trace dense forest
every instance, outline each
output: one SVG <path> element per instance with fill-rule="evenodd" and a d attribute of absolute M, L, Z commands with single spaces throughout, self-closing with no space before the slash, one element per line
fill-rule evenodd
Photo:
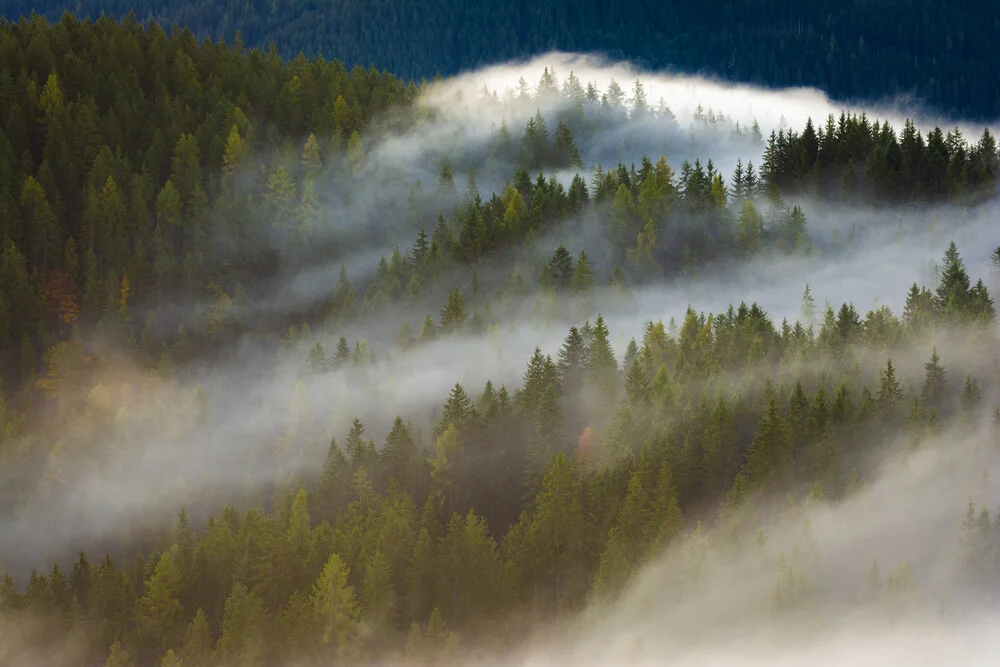
<path fill-rule="evenodd" d="M 133 10 L 140 19 L 152 18 L 192 29 L 198 36 L 235 42 L 238 32 L 246 45 L 266 49 L 272 41 L 286 59 L 298 55 L 336 57 L 350 65 L 375 66 L 414 80 L 452 74 L 486 64 L 543 53 L 552 50 L 597 52 L 652 68 L 706 73 L 727 79 L 772 86 L 813 86 L 839 99 L 880 100 L 897 94 L 912 95 L 940 113 L 988 121 L 1000 116 L 1000 75 L 992 57 L 993 40 L 1000 26 L 989 5 L 966 0 L 944 4 L 927 0 L 897 0 L 887 3 L 821 1 L 808 3 L 744 0 L 707 4 L 575 2 L 571 8 L 562 3 L 504 2 L 350 2 L 230 1 L 62 0 L 43 3 L 12 0 L 2 12 L 10 22 L 36 11 L 55 21 L 66 10 L 97 19 L 102 13 L 120 17 Z"/>
<path fill-rule="evenodd" d="M 0 663 L 194 666 L 359 663 L 403 657 L 412 665 L 509 651 L 553 624 L 614 603 L 651 564 L 669 562 L 665 588 L 678 609 L 753 561 L 765 588 L 748 606 L 750 617 L 783 618 L 856 598 L 884 619 L 942 604 L 946 591 L 996 591 L 1000 525 L 983 471 L 995 469 L 1000 441 L 1000 361 L 990 275 L 971 275 L 948 229 L 911 230 L 943 241 L 932 285 L 915 274 L 903 309 L 822 303 L 806 284 L 797 317 L 779 321 L 755 301 L 708 314 L 693 305 L 673 319 L 649 316 L 640 336 L 616 346 L 612 311 L 669 282 L 796 258 L 830 263 L 861 250 L 857 229 L 815 233 L 809 212 L 846 199 L 880 212 L 900 205 L 992 210 L 1000 155 L 989 129 L 976 137 L 844 114 L 773 131 L 698 107 L 689 119 L 646 97 L 641 80 L 625 89 L 545 74 L 536 85 L 480 93 L 476 113 L 493 122 L 485 134 L 463 136 L 455 114 L 424 99 L 440 83 L 415 85 L 381 71 L 209 42 L 131 21 L 65 19 L 51 24 L 39 19 L 0 26 L 0 525 L 0 557 L 12 572 L 0 581 Z M 960 490 L 943 539 L 957 550 L 945 585 L 919 568 L 926 553 L 851 553 L 848 576 L 825 571 L 812 513 L 861 501 L 892 459 L 904 467 L 933 454 L 944 460 L 936 480 Z M 685 142 L 687 123 L 746 152 L 729 174 L 721 173 L 709 156 L 672 165 L 663 157 L 600 163 L 609 135 L 620 155 L 642 154 L 650 136 Z M 509 340 L 566 322 L 561 344 L 502 364 L 516 370 L 476 386 L 431 377 L 456 357 L 478 366 Z"/>

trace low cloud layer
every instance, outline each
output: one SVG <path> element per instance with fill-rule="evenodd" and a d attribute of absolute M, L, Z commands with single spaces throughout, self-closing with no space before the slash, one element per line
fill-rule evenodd
<path fill-rule="evenodd" d="M 305 443 L 298 471 L 316 469 L 332 435 L 341 437 L 355 415 L 363 419 L 379 443 L 396 413 L 427 425 L 455 381 L 477 394 L 487 380 L 516 386 L 535 346 L 554 356 L 568 328 L 603 312 L 608 318 L 616 351 L 620 354 L 630 338 L 640 339 L 645 321 L 681 319 L 688 304 L 700 311 L 718 312 L 741 300 L 759 302 L 777 321 L 798 316 L 802 291 L 808 282 L 819 304 L 852 301 L 862 311 L 883 303 L 899 313 L 910 283 L 931 284 L 933 264 L 951 239 L 956 240 L 973 277 L 987 277 L 989 252 L 999 243 L 995 203 L 975 209 L 896 210 L 833 207 L 809 201 L 803 203 L 819 252 L 808 259 L 760 257 L 755 265 L 707 267 L 698 278 L 634 289 L 634 300 L 626 302 L 614 291 L 598 292 L 587 310 L 503 323 L 489 336 L 442 340 L 405 354 L 387 351 L 404 317 L 391 309 L 341 332 L 352 341 L 366 337 L 376 354 L 376 362 L 359 373 L 336 373 L 307 381 L 307 396 L 295 396 L 295 382 L 308 355 L 308 344 L 285 352 L 275 373 L 276 343 L 249 342 L 235 352 L 232 367 L 178 369 L 181 385 L 162 389 L 164 404 L 194 405 L 197 384 L 203 389 L 207 415 L 168 434 L 162 431 L 156 393 L 144 394 L 133 412 L 126 414 L 108 458 L 62 469 L 60 482 L 0 521 L 4 537 L 0 561 L 16 570 L 74 551 L 81 541 L 96 543 L 113 539 L 123 528 L 159 512 L 168 518 L 183 504 L 215 510 L 218 502 L 265 481 L 269 469 L 247 469 L 248 452 L 269 450 L 288 428 L 289 402 L 299 400 L 306 420 L 318 426 Z M 844 108 L 812 90 L 772 91 L 677 76 L 658 76 L 589 57 L 555 53 L 522 63 L 472 72 L 429 87 L 420 102 L 434 118 L 402 134 L 365 138 L 367 161 L 356 177 L 336 185 L 337 164 L 319 190 L 327 239 L 351 249 L 345 263 L 354 277 L 363 278 L 381 253 L 410 244 L 416 231 L 400 214 L 418 179 L 422 185 L 421 223 L 429 228 L 439 210 L 455 203 L 434 193 L 440 162 L 455 154 L 482 155 L 494 129 L 506 118 L 516 141 L 531 114 L 566 106 L 566 101 L 502 102 L 505 89 L 515 90 L 522 76 L 533 89 L 547 66 L 562 84 L 571 70 L 584 86 L 593 81 L 603 93 L 615 78 L 627 92 L 637 77 L 642 80 L 651 107 L 663 99 L 676 117 L 677 129 L 668 132 L 654 122 L 630 124 L 631 158 L 676 150 L 670 158 L 716 157 L 723 169 L 739 157 L 759 160 L 760 147 L 691 121 L 698 103 L 747 126 L 757 119 L 764 134 L 786 123 L 798 130 L 810 115 L 815 121 Z M 327 300 L 340 262 L 306 267 L 293 288 L 280 292 L 307 306 Z M 623 125 L 581 147 L 586 164 L 610 158 Z M 384 242 L 355 247 L 353 226 L 362 216 L 380 230 Z M 137 370 L 127 366 L 103 387 L 111 393 L 142 385 Z M 867 112 L 901 125 L 902 111 L 885 106 Z M 847 239 L 853 226 L 857 237 L 840 251 L 830 248 L 834 229 Z M 502 100 L 486 104 L 479 96 L 484 84 Z M 427 301 L 412 310 L 435 313 L 442 303 Z M 480 191 L 488 197 L 502 182 L 479 182 Z M 465 175 L 456 172 L 457 198 L 464 189 Z M 329 353 L 336 340 L 318 335 Z M 550 239 L 553 247 L 562 240 L 557 230 Z M 184 494 L 175 493 L 182 479 Z"/>
<path fill-rule="evenodd" d="M 401 318 L 381 313 L 381 327 L 345 331 L 352 341 L 366 336 L 377 358 L 368 366 L 308 378 L 297 391 L 296 382 L 305 368 L 312 340 L 277 355 L 273 342 L 253 343 L 238 349 L 228 367 L 196 369 L 179 385 L 144 389 L 134 407 L 123 412 L 108 457 L 79 468 L 64 466 L 56 489 L 21 506 L 16 519 L 3 519 L 4 546 L 0 558 L 8 567 L 70 554 L 79 540 L 98 542 L 116 537 L 123 528 L 157 514 L 165 522 L 183 505 L 213 511 L 224 501 L 272 480 L 273 467 L 248 463 L 273 452 L 289 427 L 289 415 L 296 412 L 311 428 L 301 436 L 302 457 L 295 472 L 317 471 L 332 435 L 342 440 L 354 416 L 362 419 L 377 444 L 382 441 L 397 413 L 421 427 L 426 437 L 443 400 L 457 381 L 477 396 L 486 381 L 518 387 L 534 347 L 555 356 L 569 327 L 605 314 L 619 360 L 630 338 L 640 339 L 649 320 L 682 321 L 688 304 L 701 312 L 722 312 L 731 304 L 758 302 L 776 322 L 799 319 L 802 291 L 808 282 L 820 308 L 827 299 L 836 310 L 843 301 L 854 302 L 861 313 L 884 304 L 900 314 L 910 283 L 930 284 L 934 264 L 952 237 L 967 256 L 970 276 L 989 275 L 986 251 L 996 234 L 992 207 L 964 219 L 959 212 L 935 211 L 942 218 L 937 232 L 917 231 L 898 236 L 884 213 L 858 210 L 831 214 L 830 224 L 869 220 L 872 226 L 845 251 L 805 258 L 761 257 L 755 265 L 710 268 L 698 279 L 636 289 L 631 301 L 624 301 L 615 290 L 596 292 L 587 309 L 533 317 L 533 302 L 523 304 L 524 318 L 502 322 L 492 334 L 441 339 L 404 353 L 392 347 Z M 109 404 L 145 384 L 140 371 L 123 366 L 103 381 Z M 158 406 L 167 404 L 179 414 L 194 414 L 196 384 L 202 388 L 207 411 L 201 421 L 172 424 Z M 331 354 L 337 341 L 322 335 L 318 339 Z M 947 366 L 956 351 L 941 350 Z M 918 230 L 923 220 L 911 218 Z M 63 443 L 69 452 L 72 438 Z"/>
<path fill-rule="evenodd" d="M 872 665 L 920 665 L 930 667 L 994 664 L 998 656 L 995 638 L 996 599 L 968 584 L 961 522 L 967 502 L 993 507 L 1000 503 L 1000 491 L 990 482 L 1000 471 L 1000 454 L 995 435 L 951 432 L 913 452 L 906 443 L 885 444 L 886 461 L 864 488 L 841 503 L 796 506 L 794 515 L 783 517 L 777 525 L 763 524 L 767 540 L 754 539 L 752 529 L 738 547 L 726 546 L 725 525 L 706 540 L 692 531 L 667 553 L 651 559 L 616 603 L 593 609 L 554 632 L 538 632 L 537 640 L 511 658 L 479 658 L 467 664 L 528 667 L 569 664 L 587 667 L 622 665 L 685 667 L 696 665 Z M 805 597 L 790 609 L 779 609 L 774 601 L 777 587 L 782 581 L 781 558 L 792 565 L 804 583 Z M 894 589 L 891 580 L 905 562 L 913 585 Z M 879 572 L 873 582 L 873 564 Z"/>

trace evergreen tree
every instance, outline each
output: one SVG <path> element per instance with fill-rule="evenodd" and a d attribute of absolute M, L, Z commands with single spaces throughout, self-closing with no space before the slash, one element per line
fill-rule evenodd
<path fill-rule="evenodd" d="M 802 297 L 802 303 L 800 311 L 803 319 L 806 324 L 811 324 L 813 320 L 816 311 L 815 306 L 815 300 L 812 294 L 809 284 L 806 284 L 805 290 Z"/>
<path fill-rule="evenodd" d="M 763 491 L 766 497 L 775 498 L 774 493 L 784 487 L 788 482 L 788 476 L 793 464 L 793 454 L 786 424 L 780 414 L 776 399 L 772 396 L 769 402 L 764 416 L 759 424 L 748 453 L 747 463 L 744 467 L 753 486 Z"/>
<path fill-rule="evenodd" d="M 348 582 L 348 570 L 343 561 L 336 553 L 329 557 L 318 579 L 313 586 L 312 597 L 313 608 L 319 623 L 320 633 L 319 640 L 325 645 L 331 645 L 343 653 L 357 629 L 359 612 L 354 588 Z"/>
<path fill-rule="evenodd" d="M 934 303 L 939 316 L 947 320 L 961 319 L 968 314 L 971 287 L 969 278 L 966 272 L 955 243 L 952 241 L 942 260 L 941 279 L 934 295 Z"/>
<path fill-rule="evenodd" d="M 888 359 L 884 370 L 882 371 L 877 400 L 879 409 L 882 414 L 887 417 L 891 417 L 895 415 L 898 404 L 903 396 L 903 392 L 900 383 L 896 377 L 894 368 L 891 359 Z"/>
<path fill-rule="evenodd" d="M 598 315 L 594 325 L 593 339 L 588 348 L 588 375 L 593 386 L 601 391 L 608 400 L 614 396 L 614 388 L 617 383 L 618 367 L 609 340 L 609 331 L 602 315 Z"/>
<path fill-rule="evenodd" d="M 937 351 L 936 346 L 934 346 L 929 360 L 925 365 L 925 377 L 921 394 L 921 399 L 924 405 L 930 407 L 940 407 L 942 399 L 945 393 L 946 381 L 946 373 L 944 368 L 940 364 L 940 358 Z"/>
<path fill-rule="evenodd" d="M 561 243 L 554 252 L 548 263 L 548 267 L 551 273 L 552 281 L 553 285 L 558 292 L 565 292 L 569 290 L 574 276 L 573 265 L 573 261 L 571 255 Z"/>
<path fill-rule="evenodd" d="M 467 316 L 465 308 L 464 300 L 459 289 L 455 288 L 449 295 L 447 304 L 442 309 L 440 315 L 440 330 L 444 333 L 455 333 L 460 331 L 466 320 Z"/>
<path fill-rule="evenodd" d="M 580 575 L 577 569 L 578 559 L 582 556 L 584 521 L 580 489 L 573 476 L 569 462 L 565 454 L 558 454 L 552 459 L 544 476 L 542 489 L 535 501 L 536 512 L 532 531 L 543 563 L 541 575 L 553 582 L 555 610 L 561 610 L 564 604 L 563 597 L 567 588 L 576 584 L 574 578 Z"/>

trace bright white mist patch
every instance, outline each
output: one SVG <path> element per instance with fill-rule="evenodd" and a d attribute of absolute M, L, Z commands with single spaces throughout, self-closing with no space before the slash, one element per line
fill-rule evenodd
<path fill-rule="evenodd" d="M 957 126 L 968 136 L 979 136 L 983 126 L 964 123 L 927 113 L 913 99 L 875 100 L 859 103 L 832 100 L 820 90 L 807 87 L 772 89 L 744 84 L 735 84 L 701 76 L 657 73 L 638 69 L 625 62 L 614 62 L 598 56 L 555 51 L 523 61 L 496 65 L 459 75 L 431 85 L 421 100 L 442 113 L 471 119 L 481 112 L 478 96 L 484 86 L 501 97 L 518 89 L 520 79 L 524 78 L 533 93 L 546 68 L 555 75 L 560 84 L 572 71 L 585 88 L 590 81 L 604 94 L 613 79 L 623 88 L 628 99 L 637 78 L 644 85 L 648 102 L 653 106 L 662 98 L 680 120 L 689 121 L 697 106 L 724 114 L 748 128 L 756 118 L 765 134 L 783 127 L 800 131 L 810 116 L 816 124 L 822 124 L 830 113 L 838 117 L 841 111 L 858 114 L 865 112 L 870 120 L 887 120 L 894 128 L 902 128 L 905 118 L 911 118 L 921 131 L 940 124 L 943 129 Z M 536 104 L 532 104 L 530 113 L 534 113 Z"/>

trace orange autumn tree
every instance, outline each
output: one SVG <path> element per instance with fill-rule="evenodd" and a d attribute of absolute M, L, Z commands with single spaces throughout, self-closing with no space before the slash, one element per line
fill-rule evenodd
<path fill-rule="evenodd" d="M 596 450 L 599 445 L 599 439 L 593 428 L 587 425 L 578 440 L 578 444 L 573 453 L 575 467 L 582 468 L 586 466 L 594 457 Z"/>
<path fill-rule="evenodd" d="M 71 326 L 75 323 L 79 315 L 78 291 L 73 279 L 67 274 L 59 269 L 48 272 L 42 282 L 41 289 L 42 298 L 48 311 L 57 315 L 66 325 Z"/>

